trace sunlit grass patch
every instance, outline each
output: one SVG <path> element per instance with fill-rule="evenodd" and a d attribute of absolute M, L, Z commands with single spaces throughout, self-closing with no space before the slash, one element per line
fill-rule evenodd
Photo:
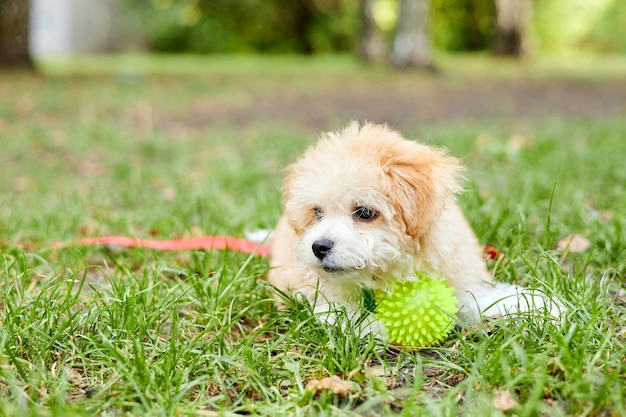
<path fill-rule="evenodd" d="M 201 75 L 180 79 L 172 76 L 129 83 L 101 76 L 50 80 L 17 77 L 7 88 L 19 98 L 17 104 L 0 97 L 0 130 L 2 174 L 0 178 L 0 409 L 4 415 L 214 415 L 218 414 L 325 415 L 622 415 L 625 406 L 626 304 L 624 292 L 626 207 L 623 126 L 621 118 L 590 120 L 558 116 L 509 124 L 498 121 L 466 121 L 413 125 L 402 132 L 447 147 L 467 164 L 465 191 L 458 199 L 481 240 L 504 253 L 493 269 L 496 279 L 535 288 L 559 299 L 567 309 L 560 322 L 537 316 L 488 321 L 474 328 L 458 327 L 442 345 L 412 352 L 391 347 L 372 337 L 361 337 L 345 317 L 334 326 L 317 319 L 310 306 L 296 296 L 284 295 L 281 308 L 265 278 L 268 268 L 267 259 L 226 251 L 157 252 L 152 250 L 72 246 L 54 250 L 51 243 L 107 233 L 161 239 L 210 234 L 244 235 L 245 231 L 272 227 L 280 214 L 280 182 L 283 167 L 315 140 L 315 132 L 281 119 L 214 124 L 180 117 L 194 103 L 221 98 L 224 91 L 234 91 L 237 82 L 263 91 L 269 85 L 252 71 L 234 76 L 219 88 L 208 87 Z M 350 64 L 337 62 L 344 72 L 365 86 L 381 74 L 361 73 Z M 588 240 L 589 248 L 578 251 L 566 245 L 570 234 Z M 17 94 L 35 87 L 37 95 Z"/>

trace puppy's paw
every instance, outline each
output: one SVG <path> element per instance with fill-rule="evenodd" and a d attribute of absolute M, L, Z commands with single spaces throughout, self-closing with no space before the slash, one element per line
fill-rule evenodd
<path fill-rule="evenodd" d="M 538 290 L 533 290 L 504 283 L 497 283 L 493 285 L 484 284 L 460 297 L 461 305 L 459 316 L 470 324 L 478 323 L 483 317 L 513 317 L 534 314 L 559 321 L 564 317 L 566 310 L 565 306 L 545 293 Z"/>
<path fill-rule="evenodd" d="M 377 319 L 375 314 L 369 311 L 365 311 L 357 307 L 351 308 L 346 308 L 346 306 L 340 306 L 332 302 L 328 303 L 315 304 L 313 311 L 316 318 L 327 325 L 340 326 L 343 332 L 351 332 L 358 337 L 363 338 L 371 335 L 379 340 L 384 341 L 388 340 L 388 334 L 384 325 Z"/>

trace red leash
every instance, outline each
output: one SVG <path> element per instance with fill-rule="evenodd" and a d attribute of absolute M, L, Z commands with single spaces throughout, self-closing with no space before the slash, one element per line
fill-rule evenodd
<path fill-rule="evenodd" d="M 124 236 L 108 236 L 85 238 L 78 239 L 72 242 L 57 242 L 52 244 L 52 248 L 57 248 L 66 247 L 74 245 L 113 245 L 127 247 L 139 247 L 165 251 L 188 250 L 231 250 L 246 254 L 255 254 L 262 257 L 269 257 L 269 247 L 260 243 L 230 236 L 203 236 L 170 240 L 156 240 L 142 239 Z"/>
<path fill-rule="evenodd" d="M 75 245 L 113 245 L 127 247 L 138 247 L 166 251 L 189 250 L 230 250 L 246 254 L 254 254 L 261 257 L 265 257 L 269 256 L 269 247 L 260 243 L 236 237 L 216 235 L 214 236 L 202 236 L 169 240 L 155 240 L 145 239 L 123 236 L 108 236 L 81 238 L 73 242 L 56 242 L 52 244 L 52 248 L 60 248 Z M 488 262 L 492 263 L 502 259 L 503 255 L 499 250 L 491 246 L 485 245 L 484 250 L 485 256 Z"/>

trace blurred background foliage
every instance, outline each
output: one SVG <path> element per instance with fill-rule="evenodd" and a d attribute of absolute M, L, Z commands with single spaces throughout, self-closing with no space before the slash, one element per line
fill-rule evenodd
<path fill-rule="evenodd" d="M 157 52 L 220 53 L 260 52 L 281 53 L 319 53 L 353 51 L 357 49 L 360 23 L 359 16 L 360 0 L 122 0 L 133 32 L 142 34 L 142 41 L 149 50 Z M 626 52 L 626 0 L 534 0 L 530 35 L 533 53 L 552 53 L 578 49 L 606 52 Z M 488 50 L 493 36 L 496 14 L 494 0 L 431 0 L 431 36 L 435 50 L 456 52 Z M 397 0 L 376 0 L 375 20 L 386 39 L 392 37 L 398 13 Z"/>
<path fill-rule="evenodd" d="M 145 40 L 150 50 L 157 52 L 222 53 L 262 52 L 281 53 L 311 53 L 344 51 L 351 50 L 358 34 L 358 0 L 325 0 L 303 1 L 265 0 L 125 0 L 125 6 L 132 11 L 132 25 L 145 35 Z"/>

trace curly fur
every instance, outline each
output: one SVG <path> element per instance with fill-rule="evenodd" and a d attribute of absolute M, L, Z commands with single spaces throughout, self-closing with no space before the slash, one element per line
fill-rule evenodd
<path fill-rule="evenodd" d="M 460 192 L 463 168 L 458 159 L 448 155 L 443 150 L 403 139 L 400 134 L 383 125 L 351 123 L 341 131 L 326 134 L 288 169 L 283 188 L 284 214 L 273 233 L 270 244 L 271 259 L 270 282 L 282 290 L 302 292 L 321 311 L 328 308 L 329 303 L 339 303 L 351 311 L 357 311 L 362 288 L 384 289 L 399 281 L 415 279 L 416 270 L 443 279 L 453 286 L 460 303 L 460 319 L 472 324 L 479 321 L 482 314 L 497 314 L 529 307 L 521 307 L 520 294 L 526 290 L 506 284 L 494 284 L 485 264 L 482 249 L 456 202 L 455 195 Z M 364 209 L 366 214 L 376 213 L 372 219 L 359 218 Z"/>

